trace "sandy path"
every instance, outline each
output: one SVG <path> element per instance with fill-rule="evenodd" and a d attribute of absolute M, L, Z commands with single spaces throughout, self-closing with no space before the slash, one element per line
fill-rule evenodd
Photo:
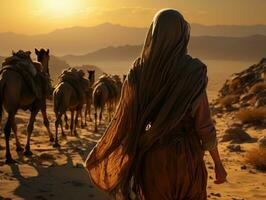
<path fill-rule="evenodd" d="M 11 145 L 13 158 L 19 161 L 20 164 L 12 165 L 5 165 L 4 162 L 4 134 L 0 134 L 0 199 L 39 199 L 43 200 L 74 199 L 82 200 L 89 199 L 101 200 L 108 199 L 103 194 L 93 187 L 85 170 L 82 164 L 87 155 L 101 134 L 97 134 L 93 134 L 93 125 L 91 124 L 85 129 L 79 129 L 79 138 L 67 136 L 67 140 L 61 140 L 61 150 L 54 149 L 49 141 L 45 128 L 43 127 L 41 115 L 39 114 L 35 124 L 35 129 L 32 136 L 32 150 L 34 154 L 30 159 L 20 154 L 16 153 L 14 138 L 11 139 Z M 221 154 L 229 174 L 228 183 L 221 185 L 217 185 L 213 184 L 214 172 L 210 157 L 206 152 L 206 163 L 209 174 L 208 189 L 209 199 L 236 200 L 266 200 L 266 174 L 256 170 L 245 163 L 245 151 L 240 153 L 230 152 L 226 147 L 229 143 L 220 143 Z M 21 143 L 25 145 L 26 139 L 26 124 L 29 118 L 29 114 L 21 111 L 17 116 L 19 135 Z M 226 123 L 231 119 L 216 119 L 217 123 L 218 135 L 220 138 L 226 126 Z M 51 108 L 51 103 L 49 103 L 48 110 L 49 118 L 51 121 L 51 129 L 54 130 L 54 116 Z M 258 131 L 249 129 L 248 133 L 255 137 L 266 134 L 265 130 Z M 241 144 L 242 150 L 247 150 L 256 146 L 255 142 L 250 144 Z M 240 169 L 244 164 L 247 169 Z M 101 133 L 102 133 L 105 127 L 101 126 Z"/>
<path fill-rule="evenodd" d="M 32 157 L 28 158 L 15 151 L 15 142 L 13 137 L 10 143 L 11 145 L 13 158 L 20 162 L 19 164 L 13 165 L 4 165 L 4 158 L 5 154 L 4 147 L 4 134 L 1 134 L 0 143 L 0 199 L 10 198 L 11 199 L 37 199 L 46 200 L 71 199 L 88 199 L 103 200 L 107 199 L 106 196 L 93 187 L 90 181 L 87 173 L 83 167 L 83 162 L 95 142 L 101 135 L 99 134 L 92 134 L 92 128 L 91 124 L 87 129 L 78 130 L 80 138 L 68 136 L 66 140 L 60 140 L 61 148 L 59 149 L 54 149 L 49 141 L 45 128 L 43 127 L 41 115 L 39 114 L 35 123 L 35 129 L 32 136 L 31 148 L 34 154 Z M 19 137 L 22 144 L 26 144 L 26 125 L 30 114 L 20 111 L 17 117 Z M 51 121 L 51 129 L 54 130 L 54 120 L 51 106 L 48 106 L 48 114 Z M 100 130 L 103 131 L 104 127 Z"/>

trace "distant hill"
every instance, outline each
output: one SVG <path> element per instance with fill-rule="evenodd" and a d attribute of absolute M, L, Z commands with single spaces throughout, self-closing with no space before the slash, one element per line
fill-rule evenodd
<path fill-rule="evenodd" d="M 266 36 L 262 35 L 252 35 L 254 36 L 242 37 L 241 38 L 235 37 L 222 37 L 206 36 L 192 37 L 190 41 L 189 48 L 190 53 L 194 56 L 207 59 L 229 60 L 252 61 L 256 61 L 266 56 Z"/>
<path fill-rule="evenodd" d="M 193 36 L 216 36 L 235 37 L 244 37 L 252 35 L 266 35 L 266 25 L 213 25 L 209 26 L 200 24 L 192 24 L 191 27 L 191 32 Z"/>
<path fill-rule="evenodd" d="M 109 47 L 101 49 L 97 51 L 83 55 L 78 56 L 76 55 L 69 55 L 61 57 L 62 60 L 66 60 L 68 62 L 72 65 L 77 65 L 89 63 L 92 63 L 96 61 L 122 61 L 133 60 L 140 54 L 142 47 L 142 45 L 125 45 L 123 46 L 113 47 Z"/>
<path fill-rule="evenodd" d="M 88 52 L 92 52 L 110 46 L 137 45 L 143 43 L 148 28 L 143 28 L 129 27 L 107 23 L 96 26 L 90 27 L 74 27 L 62 29 L 59 29 L 47 34 L 42 34 L 30 36 L 26 35 L 11 33 L 13 32 L 0 33 L 0 55 L 8 55 L 12 49 L 16 50 L 21 49 L 32 49 L 36 47 L 41 47 L 50 48 L 53 54 L 59 56 L 70 54 L 84 54 Z M 234 26 L 236 25 L 228 26 L 222 25 L 212 26 L 208 26 L 196 24 L 192 24 L 192 36 L 217 36 L 238 37 L 242 37 L 257 34 L 266 35 L 266 25 L 242 26 Z"/>
<path fill-rule="evenodd" d="M 52 55 L 50 57 L 49 66 L 51 78 L 55 81 L 56 81 L 56 80 L 63 70 L 68 68 L 69 67 L 71 66 L 65 61 L 59 58 Z"/>
<path fill-rule="evenodd" d="M 12 49 L 16 50 L 21 49 L 32 49 L 36 47 L 41 47 L 50 48 L 52 53 L 55 55 L 78 54 L 94 51 L 109 46 L 116 45 L 114 46 L 129 44 L 139 44 L 143 42 L 146 32 L 146 28 L 141 28 L 127 27 L 105 23 L 97 26 L 91 27 L 75 27 L 63 29 L 56 30 L 51 33 L 31 36 L 14 34 L 15 33 L 0 33 L 0 55 L 7 55 Z"/>
<path fill-rule="evenodd" d="M 257 60 L 261 58 L 266 56 L 266 36 L 258 35 L 254 35 L 254 36 L 238 38 L 236 37 L 218 37 L 206 36 L 192 37 L 189 46 L 189 51 L 192 56 L 199 57 L 203 59 L 233 60 Z M 61 57 L 64 60 L 71 64 L 92 63 L 98 61 L 122 61 L 129 60 L 133 61 L 141 53 L 142 45 L 126 45 L 124 46 L 103 48 L 103 49 L 90 53 L 78 56 L 76 55 L 69 55 Z"/>

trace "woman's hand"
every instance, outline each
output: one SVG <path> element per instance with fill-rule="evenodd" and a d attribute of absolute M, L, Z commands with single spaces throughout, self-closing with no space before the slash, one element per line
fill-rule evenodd
<path fill-rule="evenodd" d="M 226 179 L 227 175 L 227 173 L 222 163 L 218 163 L 220 164 L 215 165 L 215 169 L 216 179 L 214 182 L 216 184 L 221 184 L 227 181 Z"/>
<path fill-rule="evenodd" d="M 221 184 L 225 182 L 226 181 L 227 173 L 224 167 L 220 158 L 219 153 L 217 146 L 215 148 L 210 151 L 211 156 L 214 162 L 215 168 L 216 180 L 213 182 L 216 184 Z"/>

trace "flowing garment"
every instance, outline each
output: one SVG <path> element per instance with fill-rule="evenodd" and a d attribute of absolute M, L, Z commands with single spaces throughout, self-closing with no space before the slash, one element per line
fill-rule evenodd
<path fill-rule="evenodd" d="M 97 187 L 106 192 L 114 199 L 179 200 L 201 200 L 206 199 L 206 186 L 207 176 L 203 158 L 203 150 L 215 147 L 215 130 L 210 118 L 205 90 L 207 83 L 207 72 L 206 67 L 199 59 L 194 59 L 186 53 L 189 39 L 189 25 L 180 13 L 175 10 L 162 10 L 155 17 L 148 32 L 141 56 L 136 60 L 123 85 L 120 101 L 114 116 L 103 136 L 91 152 L 86 161 L 86 166 L 92 181 Z"/>

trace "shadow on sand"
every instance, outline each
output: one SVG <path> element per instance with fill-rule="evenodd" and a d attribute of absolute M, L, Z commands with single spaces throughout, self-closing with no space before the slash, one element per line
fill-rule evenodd
<path fill-rule="evenodd" d="M 2 163 L 0 165 L 9 168 L 11 178 L 19 183 L 13 192 L 14 196 L 24 199 L 39 199 L 44 200 L 73 199 L 84 200 L 86 199 L 105 200 L 109 199 L 104 194 L 96 189 L 90 182 L 88 174 L 84 168 L 83 163 L 86 157 L 95 144 L 95 141 L 99 138 L 99 134 L 93 134 L 87 130 L 85 135 L 81 134 L 83 137 L 75 138 L 71 137 L 64 141 L 61 149 L 52 149 L 54 148 L 41 149 L 35 148 L 33 156 L 29 158 L 25 157 L 22 153 L 18 153 L 18 164 L 6 165 Z M 5 198 L 0 196 L 0 200 Z"/>

